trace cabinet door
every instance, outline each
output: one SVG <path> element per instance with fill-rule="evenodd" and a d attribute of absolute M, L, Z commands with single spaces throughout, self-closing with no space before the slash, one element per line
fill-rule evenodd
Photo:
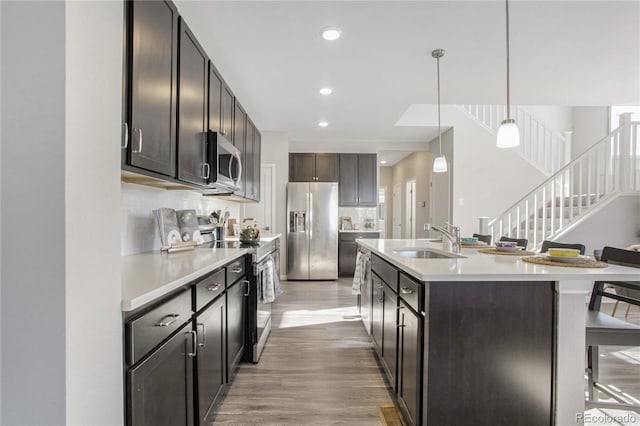
<path fill-rule="evenodd" d="M 299 153 L 289 154 L 289 182 L 309 182 L 314 181 L 315 173 L 315 154 Z"/>
<path fill-rule="evenodd" d="M 368 206 L 375 207 L 377 204 L 377 158 L 376 154 L 358 154 L 357 181 L 357 201 L 359 206 Z"/>
<path fill-rule="evenodd" d="M 132 426 L 145 425 L 193 425 L 193 365 L 192 358 L 187 355 L 191 352 L 193 344 L 191 329 L 191 322 L 190 322 L 148 358 L 126 374 L 128 383 L 127 390 L 127 424 Z"/>
<path fill-rule="evenodd" d="M 422 350 L 422 331 L 421 318 L 406 305 L 404 301 L 400 301 L 401 305 L 399 311 L 399 334 L 398 385 L 397 394 L 401 409 L 410 424 L 419 425 L 419 416 L 421 405 L 421 394 L 422 372 L 421 368 Z"/>
<path fill-rule="evenodd" d="M 208 97 L 208 129 L 214 132 L 221 132 L 222 128 L 222 102 L 223 80 L 217 72 L 212 62 L 209 60 L 209 74 Z"/>
<path fill-rule="evenodd" d="M 198 404 L 200 424 L 204 424 L 204 419 L 226 381 L 226 366 L 225 357 L 226 353 L 225 340 L 226 320 L 225 299 L 223 294 L 196 318 L 196 329 L 198 333 L 197 373 Z"/>
<path fill-rule="evenodd" d="M 206 162 L 207 136 L 206 132 L 208 124 L 207 103 L 208 57 L 182 18 L 180 20 L 179 86 L 178 149 L 178 178 L 184 181 L 199 184 L 206 184 L 211 174 L 211 165 Z"/>
<path fill-rule="evenodd" d="M 339 158 L 338 154 L 315 154 L 315 181 L 320 182 L 338 182 L 339 178 Z"/>
<path fill-rule="evenodd" d="M 229 87 L 223 82 L 221 104 L 221 128 L 220 132 L 228 141 L 233 141 L 233 127 L 234 101 L 234 97 L 233 93 Z"/>
<path fill-rule="evenodd" d="M 353 277 L 355 270 L 355 264 L 357 253 L 357 245 L 355 239 L 350 241 L 342 240 L 342 238 L 339 242 L 339 276 L 349 276 Z"/>
<path fill-rule="evenodd" d="M 259 202 L 261 198 L 261 154 L 262 150 L 261 145 L 261 135 L 259 131 L 255 128 L 254 139 L 254 162 L 253 166 L 254 172 L 254 180 L 253 184 L 254 190 L 254 200 Z"/>
<path fill-rule="evenodd" d="M 129 165 L 169 176 L 175 177 L 176 137 L 177 50 L 178 30 L 178 13 L 173 3 L 162 1 L 139 1 L 130 3 L 131 22 L 129 83 L 131 108 L 128 126 L 130 131 L 129 144 Z"/>
<path fill-rule="evenodd" d="M 393 390 L 397 390 L 396 376 L 397 362 L 397 334 L 398 327 L 397 316 L 398 312 L 397 307 L 397 296 L 393 290 L 385 284 L 383 288 L 383 325 L 382 348 L 382 364 L 390 384 Z"/>
<path fill-rule="evenodd" d="M 244 165 L 243 169 L 245 178 L 245 199 L 255 200 L 255 193 L 254 182 L 256 178 L 254 166 L 254 143 L 255 127 L 249 117 L 247 115 L 246 122 L 246 129 L 245 148 Z"/>
<path fill-rule="evenodd" d="M 383 294 L 384 285 L 383 281 L 376 275 L 372 273 L 372 294 L 373 292 L 372 300 L 371 323 L 371 333 L 376 351 L 380 358 L 382 355 L 383 333 L 383 312 L 384 292 Z"/>
<path fill-rule="evenodd" d="M 233 144 L 240 152 L 242 160 L 242 171 L 241 182 L 239 183 L 240 189 L 234 193 L 242 197 L 245 195 L 247 161 L 246 160 L 246 150 L 245 146 L 246 140 L 246 114 L 242 106 L 236 99 L 235 101 L 233 123 Z"/>
<path fill-rule="evenodd" d="M 234 372 L 243 356 L 245 341 L 245 314 L 246 310 L 245 303 L 245 293 L 249 284 L 248 281 L 240 280 L 233 285 L 227 291 L 227 380 L 229 380 L 230 375 Z"/>
<path fill-rule="evenodd" d="M 358 186 L 358 154 L 340 154 L 339 159 L 339 206 L 357 206 Z"/>

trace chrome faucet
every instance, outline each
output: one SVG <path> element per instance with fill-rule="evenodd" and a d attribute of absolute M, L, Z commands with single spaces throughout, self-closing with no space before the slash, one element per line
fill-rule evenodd
<path fill-rule="evenodd" d="M 457 253 L 459 254 L 461 250 L 460 233 L 460 227 L 452 226 L 446 222 L 444 227 L 428 223 L 423 225 L 425 231 L 433 230 L 439 232 L 443 235 L 443 251 L 447 251 Z"/>

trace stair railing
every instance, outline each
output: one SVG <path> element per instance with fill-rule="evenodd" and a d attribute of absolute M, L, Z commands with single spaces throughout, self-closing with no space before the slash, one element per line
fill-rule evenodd
<path fill-rule="evenodd" d="M 511 117 L 515 119 L 520 131 L 521 144 L 514 149 L 526 160 L 547 175 L 553 174 L 568 162 L 569 158 L 568 154 L 570 142 L 567 137 L 550 129 L 519 106 L 511 106 Z M 474 119 L 492 134 L 496 135 L 501 123 L 507 116 L 506 105 L 476 105 L 464 104 L 458 106 L 461 110 Z"/>
<path fill-rule="evenodd" d="M 626 192 L 640 192 L 640 148 L 638 144 L 638 130 L 640 122 L 630 122 L 631 113 L 625 113 L 620 116 L 620 126 L 575 159 L 563 167 L 490 222 L 487 227 L 495 242 L 502 236 L 529 239 L 529 249 L 538 249 L 545 239 L 551 239 L 615 193 Z"/>

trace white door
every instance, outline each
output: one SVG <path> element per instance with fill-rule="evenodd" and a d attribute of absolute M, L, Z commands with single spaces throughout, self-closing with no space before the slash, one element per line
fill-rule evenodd
<path fill-rule="evenodd" d="M 401 209 L 402 211 L 401 200 L 402 196 L 401 189 L 401 185 L 402 184 L 398 183 L 393 185 L 393 195 L 392 228 L 392 239 L 398 239 L 402 238 L 402 216 Z"/>
<path fill-rule="evenodd" d="M 406 216 L 404 237 L 407 238 L 414 239 L 416 232 L 415 220 L 416 206 L 415 208 L 416 200 L 416 181 L 417 180 L 413 179 L 405 182 L 405 186 L 406 190 L 406 194 L 405 198 L 406 202 L 405 211 Z"/>
<path fill-rule="evenodd" d="M 260 203 L 245 204 L 245 218 L 255 218 L 261 231 L 270 232 L 274 232 L 275 202 L 274 198 L 275 194 L 274 188 L 275 178 L 275 164 L 261 164 L 261 176 Z"/>
<path fill-rule="evenodd" d="M 386 234 L 386 187 L 379 187 L 378 196 L 378 229 L 380 232 L 380 238 L 384 239 Z"/>

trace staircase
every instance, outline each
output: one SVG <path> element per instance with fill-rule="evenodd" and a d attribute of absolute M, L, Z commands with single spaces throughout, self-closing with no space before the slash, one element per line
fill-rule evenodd
<path fill-rule="evenodd" d="M 577 158 L 559 169 L 552 175 L 538 186 L 489 223 L 489 232 L 495 241 L 502 236 L 517 238 L 527 238 L 529 242 L 528 249 L 539 250 L 543 240 L 555 240 L 582 219 L 591 214 L 619 194 L 640 192 L 640 148 L 638 144 L 638 132 L 640 122 L 630 122 L 631 113 L 620 115 L 620 126 Z"/>
<path fill-rule="evenodd" d="M 521 144 L 512 150 L 518 153 L 526 160 L 548 176 L 558 171 L 570 159 L 570 142 L 567 135 L 563 135 L 550 129 L 519 106 L 512 106 L 510 116 L 516 120 L 520 132 Z M 462 111 L 495 136 L 503 120 L 507 118 L 506 105 L 472 105 L 464 104 L 456 106 Z"/>

